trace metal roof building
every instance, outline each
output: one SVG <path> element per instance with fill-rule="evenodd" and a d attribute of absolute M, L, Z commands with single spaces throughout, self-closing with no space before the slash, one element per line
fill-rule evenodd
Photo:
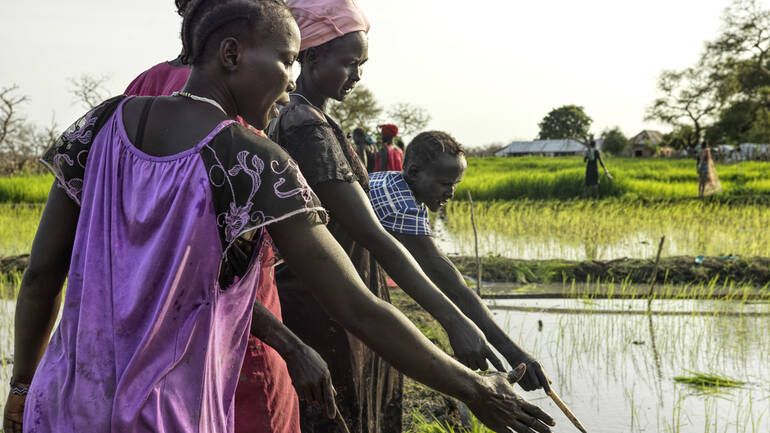
<path fill-rule="evenodd" d="M 576 140 L 570 139 L 560 139 L 556 140 L 518 141 L 512 143 L 494 154 L 497 156 L 512 156 L 535 155 L 555 156 L 560 155 L 581 155 L 587 150 L 586 146 Z M 601 140 L 596 140 L 597 144 L 597 148 L 600 148 Z"/>

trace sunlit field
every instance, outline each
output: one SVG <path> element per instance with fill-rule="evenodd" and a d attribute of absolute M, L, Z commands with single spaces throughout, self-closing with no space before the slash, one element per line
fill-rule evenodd
<path fill-rule="evenodd" d="M 596 202 L 583 200 L 557 201 L 518 200 L 475 203 L 476 222 L 479 234 L 479 248 L 482 255 L 492 254 L 521 259 L 557 259 L 582 260 L 655 257 L 659 238 L 666 235 L 663 256 L 687 255 L 724 256 L 730 255 L 770 257 L 770 243 L 767 238 L 767 229 L 770 225 L 770 209 L 766 204 L 747 202 L 730 204 L 717 201 L 685 200 L 670 202 L 650 202 L 609 199 Z M 440 242 L 447 252 L 462 255 L 473 255 L 474 241 L 468 202 L 452 201 L 448 206 L 445 219 L 436 221 Z"/>
<path fill-rule="evenodd" d="M 458 200 L 465 200 L 468 189 L 472 192 L 474 200 L 553 199 L 562 200 L 583 197 L 585 166 L 581 157 L 529 157 L 512 157 L 472 158 L 468 160 L 469 165 L 465 178 L 458 188 L 456 195 Z M 600 193 L 602 197 L 621 197 L 626 199 L 661 200 L 672 200 L 696 197 L 698 181 L 694 159 L 650 159 L 606 158 L 605 164 L 614 178 L 609 180 L 602 176 L 600 183 Z M 724 190 L 722 196 L 731 197 L 770 193 L 770 163 L 746 161 L 736 164 L 717 164 L 716 168 Z"/>

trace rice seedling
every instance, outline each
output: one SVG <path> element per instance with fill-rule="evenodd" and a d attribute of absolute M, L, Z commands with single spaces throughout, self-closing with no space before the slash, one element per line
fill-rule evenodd
<path fill-rule="evenodd" d="M 665 234 L 667 240 L 663 249 L 663 257 L 684 255 L 717 257 L 729 262 L 734 256 L 747 257 L 770 257 L 770 244 L 763 235 L 770 222 L 770 212 L 760 205 L 696 201 L 644 203 L 609 199 L 598 202 L 574 200 L 564 202 L 523 200 L 511 201 L 479 202 L 474 205 L 479 235 L 480 255 L 489 254 L 521 259 L 609 260 L 623 257 L 642 258 L 654 257 L 656 241 Z M 434 218 L 435 229 L 441 246 L 451 254 L 472 255 L 472 229 L 470 225 L 468 203 L 453 201 L 448 205 L 445 219 Z"/>
<path fill-rule="evenodd" d="M 676 382 L 692 386 L 701 390 L 709 390 L 723 388 L 730 388 L 739 387 L 745 384 L 745 382 L 734 379 L 713 374 L 688 371 L 689 375 L 685 376 L 676 376 L 672 378 Z"/>

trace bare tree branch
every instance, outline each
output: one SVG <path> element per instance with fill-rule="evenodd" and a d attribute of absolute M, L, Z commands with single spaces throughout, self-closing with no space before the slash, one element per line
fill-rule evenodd
<path fill-rule="evenodd" d="M 72 87 L 70 91 L 74 98 L 75 102 L 81 103 L 87 110 L 95 107 L 108 98 L 109 92 L 105 86 L 110 77 L 104 75 L 96 76 L 84 74 L 76 78 L 67 78 Z"/>

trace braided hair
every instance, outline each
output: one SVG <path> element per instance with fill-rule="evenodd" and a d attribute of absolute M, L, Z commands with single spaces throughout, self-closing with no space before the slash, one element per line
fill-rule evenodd
<path fill-rule="evenodd" d="M 281 0 L 175 0 L 179 11 L 183 10 L 184 16 L 181 33 L 183 48 L 181 60 L 184 64 L 194 65 L 200 62 L 207 42 L 213 33 L 228 24 L 238 21 L 244 22 L 249 29 L 257 29 L 261 32 L 267 33 L 276 32 L 282 21 L 291 17 L 291 12 L 287 5 Z"/>
<path fill-rule="evenodd" d="M 405 173 L 409 167 L 421 168 L 432 161 L 441 153 L 452 155 L 457 157 L 464 156 L 465 152 L 461 145 L 450 135 L 442 131 L 429 131 L 418 134 L 405 149 L 403 166 Z"/>

